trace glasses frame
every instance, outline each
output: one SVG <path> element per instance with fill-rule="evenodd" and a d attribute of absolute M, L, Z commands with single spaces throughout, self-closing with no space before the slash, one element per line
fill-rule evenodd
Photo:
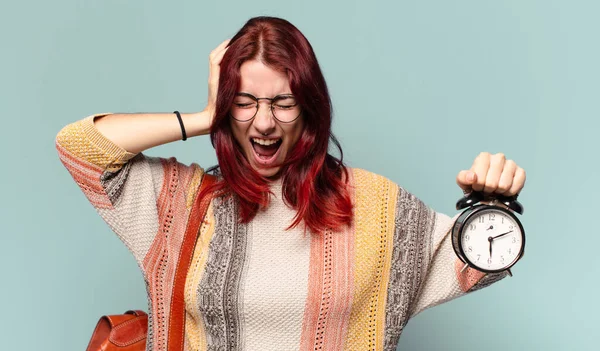
<path fill-rule="evenodd" d="M 258 113 L 260 106 L 260 100 L 266 100 L 270 101 L 270 109 L 272 117 L 278 121 L 278 122 L 287 124 L 295 122 L 299 118 L 302 113 L 302 108 L 300 105 L 300 110 L 298 115 L 293 120 L 289 121 L 283 121 L 277 118 L 274 112 L 274 108 L 273 104 L 275 100 L 286 97 L 291 97 L 295 98 L 293 94 L 281 94 L 276 96 L 272 98 L 262 97 L 258 98 L 248 93 L 236 93 L 236 96 L 242 96 L 247 97 L 253 100 L 256 104 L 256 110 L 254 115 L 250 118 L 245 120 L 241 120 L 234 117 L 230 110 L 229 114 L 232 118 L 237 121 L 242 122 L 248 122 L 254 119 Z M 294 106 L 298 105 L 297 101 L 296 103 Z"/>

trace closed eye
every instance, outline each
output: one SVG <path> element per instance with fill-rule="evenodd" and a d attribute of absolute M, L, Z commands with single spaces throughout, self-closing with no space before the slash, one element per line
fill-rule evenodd
<path fill-rule="evenodd" d="M 239 103 L 235 103 L 234 105 L 240 108 L 245 108 L 252 107 L 256 104 L 251 103 L 247 103 L 243 104 Z"/>
<path fill-rule="evenodd" d="M 273 105 L 277 108 L 282 109 L 289 109 L 293 108 L 298 104 L 290 105 L 282 105 L 277 104 Z"/>

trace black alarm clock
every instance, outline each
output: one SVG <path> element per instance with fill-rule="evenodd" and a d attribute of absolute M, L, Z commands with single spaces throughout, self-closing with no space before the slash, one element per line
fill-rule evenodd
<path fill-rule="evenodd" d="M 521 223 L 514 213 L 523 214 L 523 207 L 517 200 L 517 196 L 487 195 L 481 192 L 474 191 L 457 201 L 456 206 L 457 210 L 465 209 L 457 219 L 452 229 L 452 241 L 454 250 L 457 255 L 465 264 L 462 271 L 469 267 L 487 273 L 496 273 L 506 271 L 512 276 L 510 269 L 515 263 L 521 259 L 524 253 L 525 241 L 525 233 Z"/>

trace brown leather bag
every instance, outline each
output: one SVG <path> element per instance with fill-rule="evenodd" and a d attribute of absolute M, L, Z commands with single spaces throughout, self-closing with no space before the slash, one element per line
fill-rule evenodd
<path fill-rule="evenodd" d="M 185 320 L 185 309 L 183 296 L 187 271 L 190 265 L 201 222 L 204 218 L 211 200 L 211 196 L 199 196 L 205 189 L 217 180 L 213 175 L 205 174 L 197 193 L 183 241 L 175 276 L 171 309 L 170 313 L 169 328 L 168 350 L 173 351 L 183 350 L 183 331 Z M 148 315 L 142 310 L 130 310 L 120 315 L 106 315 L 101 317 L 96 326 L 86 351 L 145 351 L 148 326 Z"/>

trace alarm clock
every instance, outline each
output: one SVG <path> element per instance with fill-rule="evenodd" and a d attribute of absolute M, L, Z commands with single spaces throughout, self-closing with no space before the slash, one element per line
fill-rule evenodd
<path fill-rule="evenodd" d="M 473 191 L 457 201 L 456 206 L 457 210 L 465 209 L 456 220 L 452 229 L 452 242 L 455 253 L 465 264 L 461 272 L 470 267 L 485 273 L 496 273 L 506 271 L 512 276 L 510 269 L 524 255 L 525 239 L 525 233 L 521 223 L 514 213 L 523 214 L 523 206 L 516 200 L 517 196 L 490 195 L 486 196 L 484 193 Z"/>

